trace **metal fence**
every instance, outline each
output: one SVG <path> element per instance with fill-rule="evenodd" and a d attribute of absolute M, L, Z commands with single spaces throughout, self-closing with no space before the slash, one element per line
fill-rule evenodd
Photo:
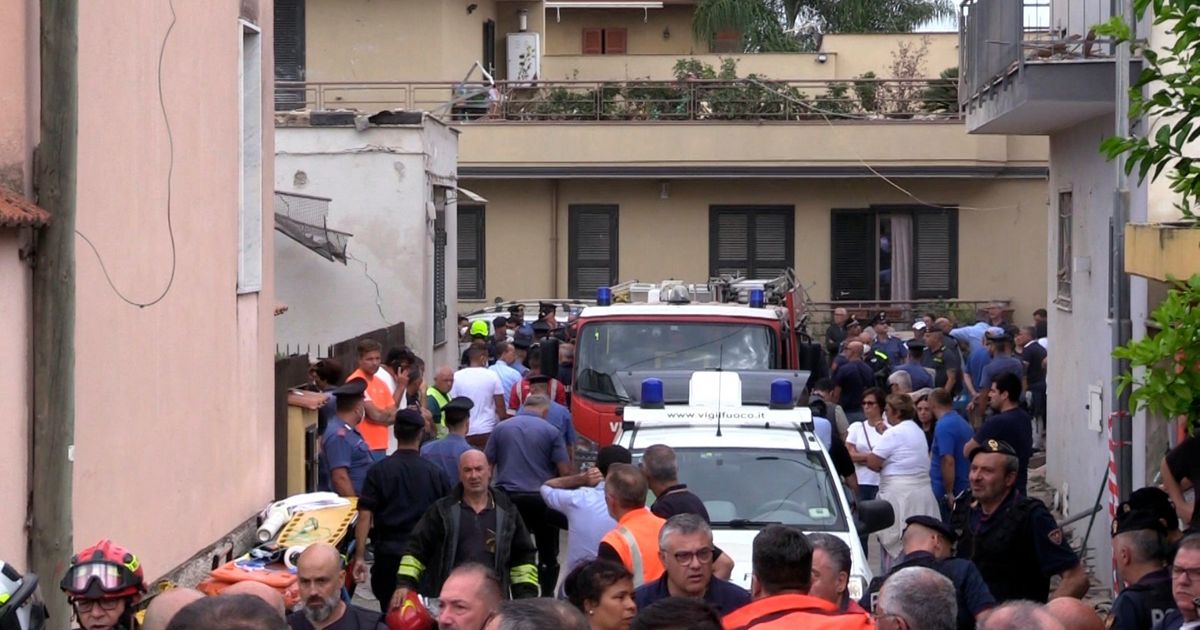
<path fill-rule="evenodd" d="M 1097 36 L 1093 29 L 1113 16 L 1110 0 L 964 0 L 960 6 L 960 87 L 958 93 L 964 104 L 1011 74 L 1016 73 L 1027 63 L 1111 58 L 1113 51 L 1111 40 Z"/>
<path fill-rule="evenodd" d="M 381 110 L 432 111 L 455 121 L 764 121 L 782 121 L 856 119 L 953 119 L 960 116 L 957 77 L 928 79 L 855 79 L 846 81 L 741 79 L 733 80 L 581 81 L 498 82 L 494 85 L 449 83 L 344 83 L 340 82 L 276 83 L 277 92 L 303 96 L 295 107 L 319 110 L 348 109 L 374 113 Z"/>

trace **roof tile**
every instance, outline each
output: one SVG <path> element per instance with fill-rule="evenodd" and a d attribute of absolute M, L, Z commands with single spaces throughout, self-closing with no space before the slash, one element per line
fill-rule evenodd
<path fill-rule="evenodd" d="M 51 220 L 51 214 L 23 196 L 0 185 L 0 227 L 38 227 L 43 226 Z"/>

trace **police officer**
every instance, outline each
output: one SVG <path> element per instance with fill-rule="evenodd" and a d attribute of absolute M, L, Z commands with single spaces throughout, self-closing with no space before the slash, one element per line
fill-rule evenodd
<path fill-rule="evenodd" d="M 898 338 L 890 335 L 890 322 L 885 312 L 879 312 L 872 320 L 872 325 L 876 334 L 876 338 L 873 347 L 877 350 L 883 352 L 890 365 L 898 366 L 907 358 L 907 352 L 904 342 Z"/>
<path fill-rule="evenodd" d="M 469 423 L 469 414 L 475 403 L 469 397 L 460 396 L 452 399 L 443 406 L 444 421 L 447 434 L 439 439 L 423 444 L 420 451 L 422 457 L 436 464 L 443 469 L 451 486 L 459 484 L 458 468 L 461 455 L 472 448 L 466 439 Z"/>
<path fill-rule="evenodd" d="M 1136 490 L 1129 496 L 1128 503 L 1132 510 L 1147 511 L 1166 524 L 1166 544 L 1163 550 L 1164 554 L 1163 558 L 1168 566 L 1173 562 L 1176 547 L 1184 535 L 1179 526 L 1180 522 L 1173 502 L 1165 491 L 1157 487 L 1150 486 Z"/>
<path fill-rule="evenodd" d="M 1151 627 L 1161 621 L 1168 611 L 1176 607 L 1172 592 L 1171 576 L 1165 560 L 1167 522 L 1149 511 L 1136 509 L 1127 501 L 1118 505 L 1116 517 L 1112 523 L 1112 551 L 1118 577 L 1126 586 L 1113 602 L 1106 626 L 1118 630 L 1141 630 Z"/>
<path fill-rule="evenodd" d="M 866 610 L 873 610 L 878 591 L 888 577 L 904 567 L 924 567 L 934 569 L 948 578 L 955 585 L 957 604 L 957 629 L 964 630 L 973 629 L 979 616 L 994 606 L 995 601 L 977 568 L 968 560 L 949 557 L 957 537 L 954 530 L 937 518 L 924 515 L 917 515 L 907 518 L 903 538 L 903 554 L 893 566 L 887 575 L 876 576 L 871 582 L 860 603 Z"/>
<path fill-rule="evenodd" d="M 396 578 L 402 556 L 413 528 L 428 508 L 450 491 L 450 485 L 445 473 L 440 467 L 420 456 L 419 447 L 425 424 L 423 416 L 413 408 L 398 411 L 393 429 L 398 449 L 369 470 L 357 505 L 358 517 L 355 529 L 356 544 L 353 570 L 356 581 L 365 581 L 367 574 L 365 559 L 366 540 L 369 532 L 374 545 L 374 565 L 371 571 L 371 587 L 379 602 L 382 611 L 386 613 L 389 599 L 396 586 Z"/>
<path fill-rule="evenodd" d="M 947 344 L 949 330 L 945 322 L 939 320 L 925 330 L 924 341 L 927 347 L 922 357 L 922 366 L 934 370 L 934 387 L 944 389 L 956 398 L 962 389 L 963 378 L 962 373 L 962 359 L 957 347 L 957 343 L 951 338 Z"/>
<path fill-rule="evenodd" d="M 335 401 L 335 415 L 329 420 L 320 440 L 321 452 L 318 461 L 318 488 L 323 491 L 332 491 L 347 497 L 357 496 L 361 493 L 368 470 L 373 462 L 370 449 L 357 427 L 365 416 L 364 396 L 367 384 L 360 379 L 355 379 L 331 391 Z"/>
<path fill-rule="evenodd" d="M 906 360 L 896 367 L 896 371 L 904 371 L 910 375 L 912 391 L 933 387 L 933 378 L 923 365 L 922 361 L 926 346 L 923 342 L 913 339 L 905 343 L 908 353 Z"/>
<path fill-rule="evenodd" d="M 891 373 L 892 364 L 887 353 L 878 346 L 878 339 L 875 344 L 870 345 L 864 344 L 863 362 L 871 369 L 876 381 L 876 385 L 886 391 L 889 387 L 887 380 Z"/>
<path fill-rule="evenodd" d="M 1084 566 L 1064 538 L 1063 532 L 1041 500 L 1020 495 L 1014 488 L 1020 463 L 1011 445 L 991 438 L 970 453 L 970 501 L 961 501 L 967 511 L 957 550 L 958 557 L 974 561 L 996 601 L 1001 603 L 1021 599 L 1045 603 L 1050 597 L 1050 577 L 1058 574 L 1062 579 L 1053 596 L 1083 597 L 1088 589 L 1088 579 Z"/>

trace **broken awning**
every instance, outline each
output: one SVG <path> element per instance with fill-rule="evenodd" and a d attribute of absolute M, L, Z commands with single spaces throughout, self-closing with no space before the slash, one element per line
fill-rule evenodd
<path fill-rule="evenodd" d="M 489 201 L 477 193 L 474 192 L 462 187 L 456 187 L 458 194 L 476 203 L 485 204 Z"/>
<path fill-rule="evenodd" d="M 275 191 L 275 230 L 287 236 L 308 249 L 328 260 L 347 264 L 346 252 L 348 241 L 352 234 L 328 228 L 326 224 L 326 219 L 331 199 L 287 192 Z"/>

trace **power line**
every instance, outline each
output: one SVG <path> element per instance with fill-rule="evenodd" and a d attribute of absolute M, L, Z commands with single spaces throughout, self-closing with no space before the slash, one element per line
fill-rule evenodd
<path fill-rule="evenodd" d="M 163 69 L 166 46 L 177 22 L 177 16 L 172 0 L 167 0 L 171 15 L 171 20 L 160 44 L 157 67 L 157 90 L 160 108 L 167 135 L 169 150 L 168 168 L 166 182 L 166 215 L 171 254 L 170 274 L 167 283 L 158 296 L 148 302 L 141 302 L 131 299 L 116 286 L 96 245 L 85 235 L 76 228 L 75 233 L 89 246 L 95 255 L 105 278 L 112 291 L 125 303 L 140 308 L 152 306 L 162 301 L 171 290 L 176 275 L 177 259 L 177 248 L 173 229 L 172 208 L 173 176 L 175 160 L 173 133 L 165 103 L 163 88 Z"/>

